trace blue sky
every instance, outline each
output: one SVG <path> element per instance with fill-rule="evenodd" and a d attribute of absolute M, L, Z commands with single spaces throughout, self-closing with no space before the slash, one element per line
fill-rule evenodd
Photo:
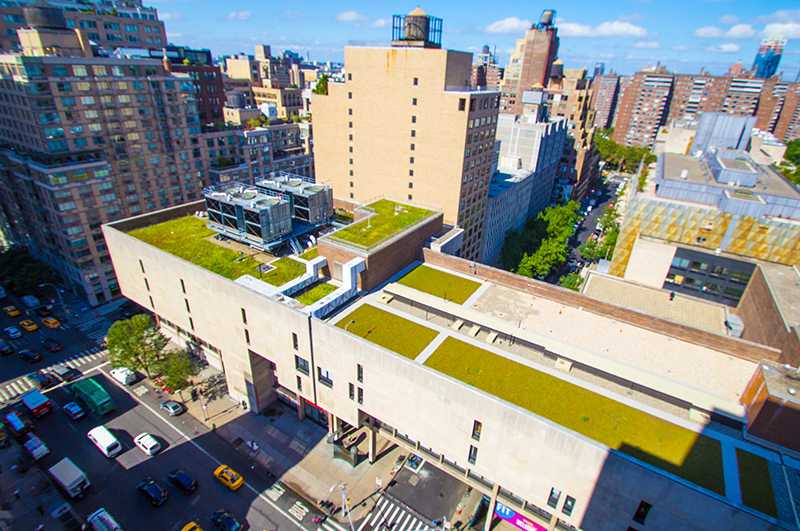
<path fill-rule="evenodd" d="M 240 52 L 253 53 L 253 44 L 270 44 L 274 54 L 287 48 L 315 60 L 343 60 L 343 48 L 350 43 L 373 44 L 391 40 L 391 15 L 407 13 L 419 6 L 429 14 L 444 19 L 443 47 L 476 53 L 484 43 L 496 48 L 499 61 L 505 65 L 517 39 L 523 37 L 525 29 L 538 20 L 543 9 L 557 9 L 556 21 L 561 39 L 559 56 L 567 68 L 592 68 L 597 61 L 606 62 L 606 68 L 628 75 L 660 60 L 671 72 L 696 73 L 703 67 L 715 74 L 723 74 L 729 65 L 740 59 L 750 69 L 761 38 L 781 33 L 788 41 L 779 69 L 784 71 L 784 79 L 794 81 L 800 67 L 800 10 L 797 0 L 772 0 L 765 2 L 734 0 L 618 0 L 614 2 L 583 0 L 542 3 L 501 0 L 428 1 L 422 4 L 363 0 L 340 2 L 277 2 L 270 0 L 145 0 L 145 4 L 156 7 L 165 23 L 170 41 L 181 45 L 210 48 L 215 56 Z"/>

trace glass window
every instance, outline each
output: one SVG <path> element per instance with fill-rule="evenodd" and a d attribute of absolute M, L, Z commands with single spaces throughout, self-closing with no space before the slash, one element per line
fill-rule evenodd
<path fill-rule="evenodd" d="M 322 384 L 328 387 L 332 388 L 333 386 L 332 374 L 328 371 L 318 367 L 318 381 Z"/>
<path fill-rule="evenodd" d="M 672 266 L 675 267 L 686 269 L 689 265 L 689 260 L 680 258 L 676 256 L 677 257 L 674 257 L 672 262 Z"/>
<path fill-rule="evenodd" d="M 690 270 L 696 272 L 705 272 L 708 268 L 708 264 L 696 261 L 693 261 L 691 264 Z"/>
<path fill-rule="evenodd" d="M 482 428 L 482 423 L 476 420 L 473 422 L 472 438 L 479 441 L 480 439 Z"/>
<path fill-rule="evenodd" d="M 309 375 L 309 364 L 307 360 L 296 355 L 295 360 L 296 370 L 304 374 Z"/>
<path fill-rule="evenodd" d="M 551 508 L 557 508 L 558 502 L 561 494 L 560 490 L 551 487 L 551 491 L 547 503 Z"/>
<path fill-rule="evenodd" d="M 751 274 L 737 271 L 732 271 L 730 277 L 732 281 L 743 283 L 747 283 L 751 276 Z"/>

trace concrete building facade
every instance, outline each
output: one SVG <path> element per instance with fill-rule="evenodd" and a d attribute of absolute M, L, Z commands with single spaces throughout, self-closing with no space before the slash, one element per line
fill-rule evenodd
<path fill-rule="evenodd" d="M 620 84 L 620 76 L 613 73 L 606 75 L 600 75 L 595 77 L 592 82 L 593 86 L 592 107 L 595 113 L 593 126 L 597 128 L 604 129 L 611 127 L 616 109 L 619 94 Z"/>

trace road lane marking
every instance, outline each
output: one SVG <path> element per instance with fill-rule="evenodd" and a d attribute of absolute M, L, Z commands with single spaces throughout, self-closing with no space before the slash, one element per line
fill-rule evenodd
<path fill-rule="evenodd" d="M 299 521 L 302 521 L 305 516 L 309 511 L 309 510 L 304 504 L 298 501 L 287 511 Z"/>

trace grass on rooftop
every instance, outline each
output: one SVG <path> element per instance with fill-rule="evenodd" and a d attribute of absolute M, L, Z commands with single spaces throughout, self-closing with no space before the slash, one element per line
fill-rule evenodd
<path fill-rule="evenodd" d="M 766 459 L 736 447 L 740 486 L 742 495 L 742 503 L 746 506 L 775 518 L 778 517 L 774 493 L 770 476 L 768 463 Z"/>
<path fill-rule="evenodd" d="M 450 337 L 424 362 L 427 366 L 523 408 L 592 439 L 719 494 L 725 493 L 721 447 L 719 441 L 686 429 L 585 389 L 456 339 Z"/>
<path fill-rule="evenodd" d="M 274 286 L 280 286 L 303 275 L 306 271 L 305 264 L 298 262 L 287 257 L 283 257 L 268 264 L 277 268 L 263 275 L 262 280 Z"/>
<path fill-rule="evenodd" d="M 334 292 L 338 287 L 328 283 L 321 283 L 316 286 L 306 291 L 300 295 L 293 297 L 298 301 L 307 306 L 309 306 L 317 302 L 326 296 Z"/>
<path fill-rule="evenodd" d="M 414 360 L 439 333 L 436 331 L 372 306 L 364 304 L 338 322 L 336 326 L 358 336 L 410 359 Z M 351 321 L 355 322 L 348 326 Z"/>
<path fill-rule="evenodd" d="M 206 227 L 204 220 L 190 216 L 186 216 L 151 226 L 131 231 L 128 234 L 142 241 L 226 278 L 233 280 L 247 274 L 258 276 L 256 268 L 261 263 L 247 256 L 240 255 L 237 251 L 207 241 L 203 238 L 216 234 L 213 230 Z"/>
<path fill-rule="evenodd" d="M 331 235 L 332 238 L 343 240 L 368 248 L 388 238 L 429 215 L 432 211 L 383 199 L 371 204 L 367 208 L 375 211 L 377 215 L 350 225 Z M 395 207 L 400 207 L 396 212 Z"/>
<path fill-rule="evenodd" d="M 426 266 L 420 265 L 398 281 L 399 284 L 457 303 L 462 304 L 480 287 L 479 283 Z"/>
<path fill-rule="evenodd" d="M 318 255 L 318 247 L 314 246 L 303 253 L 299 255 L 299 258 L 306 260 L 311 260 L 317 257 Z"/>

